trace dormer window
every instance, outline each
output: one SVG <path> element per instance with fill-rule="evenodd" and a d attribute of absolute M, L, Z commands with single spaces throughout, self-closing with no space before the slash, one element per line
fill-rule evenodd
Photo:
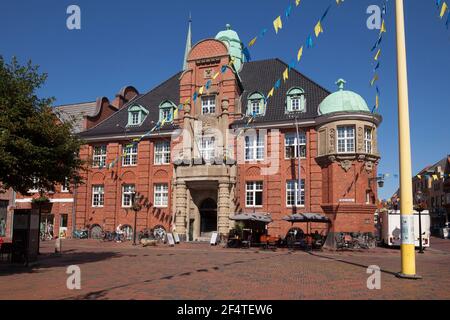
<path fill-rule="evenodd" d="M 306 100 L 304 92 L 304 90 L 300 88 L 293 88 L 288 91 L 287 96 L 287 112 L 306 112 Z"/>
<path fill-rule="evenodd" d="M 148 113 L 148 110 L 143 107 L 139 105 L 134 105 L 128 109 L 128 126 L 137 126 L 141 125 L 144 121 Z"/>
<path fill-rule="evenodd" d="M 166 102 L 161 103 L 159 107 L 160 111 L 159 121 L 161 122 L 165 120 L 165 122 L 172 122 L 173 118 L 173 112 L 176 107 L 173 103 L 169 101 L 164 101 Z"/>
<path fill-rule="evenodd" d="M 256 116 L 261 115 L 263 114 L 264 100 L 265 100 L 263 95 L 257 92 L 252 94 L 248 97 L 247 115 L 252 116 Z"/>

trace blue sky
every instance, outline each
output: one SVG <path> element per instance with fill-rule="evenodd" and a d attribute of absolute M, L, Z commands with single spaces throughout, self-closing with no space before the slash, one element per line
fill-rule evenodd
<path fill-rule="evenodd" d="M 250 50 L 253 60 L 278 57 L 287 62 L 291 61 L 325 9 L 333 0 L 302 0 L 300 7 L 294 9 L 290 18 L 278 35 L 272 30 L 272 21 L 284 12 L 291 0 L 230 0 L 226 2 L 215 0 L 117 1 L 95 0 L 71 0 L 12 1 L 0 0 L 0 52 L 8 61 L 14 54 L 22 62 L 30 59 L 50 75 L 47 84 L 39 93 L 44 96 L 55 96 L 58 104 L 92 101 L 99 96 L 113 97 L 123 85 L 133 85 L 142 93 L 180 70 L 183 58 L 189 11 L 193 14 L 193 42 L 214 36 L 229 22 L 238 33 L 246 44 L 265 27 L 269 33 Z M 414 172 L 443 158 L 450 150 L 450 32 L 439 18 L 434 0 L 405 1 L 410 102 L 412 154 Z M 368 30 L 366 8 L 374 3 L 381 6 L 382 0 L 346 0 L 341 7 L 333 6 L 323 25 L 324 31 L 313 49 L 306 51 L 298 70 L 330 90 L 335 91 L 334 82 L 341 77 L 347 81 L 347 88 L 361 94 L 370 105 L 374 105 L 374 90 L 368 85 L 372 74 L 373 54 L 370 50 L 378 35 L 378 30 Z M 379 111 L 384 118 L 378 137 L 382 158 L 378 172 L 396 174 L 398 170 L 396 68 L 394 1 L 390 0 L 386 20 L 388 31 L 383 41 L 380 74 L 381 105 Z M 66 25 L 66 8 L 72 4 L 80 5 L 82 15 L 81 30 L 67 30 Z M 391 177 L 380 191 L 381 198 L 389 197 L 398 187 L 398 179 Z"/>

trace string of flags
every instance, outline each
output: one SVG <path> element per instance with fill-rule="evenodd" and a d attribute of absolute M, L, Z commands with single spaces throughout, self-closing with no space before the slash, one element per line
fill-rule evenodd
<path fill-rule="evenodd" d="M 444 17 L 447 12 L 447 16 L 445 24 L 447 29 L 449 29 L 450 25 L 450 13 L 448 13 L 450 9 L 448 5 L 445 1 L 443 3 L 442 0 L 436 0 L 436 5 L 439 12 L 440 19 L 443 20 Z"/>
<path fill-rule="evenodd" d="M 305 44 L 300 47 L 297 52 L 296 58 L 292 59 L 287 68 L 285 69 L 280 77 L 266 95 L 264 103 L 264 110 L 267 106 L 267 103 L 270 98 L 274 96 L 276 90 L 278 90 L 281 86 L 282 82 L 286 82 L 289 78 L 289 74 L 292 69 L 301 62 L 304 52 L 304 48 L 308 49 L 313 48 L 314 44 L 314 39 L 312 34 L 308 34 Z M 332 6 L 331 3 L 326 9 L 314 27 L 313 31 L 316 39 L 324 32 L 323 23 L 328 14 Z M 280 23 L 281 15 L 275 19 L 274 23 L 274 27 L 276 31 L 282 27 Z M 248 116 L 247 126 L 251 124 L 258 115 L 257 113 L 253 113 Z M 338 6 L 345 1 L 343 0 L 334 0 Z M 296 5 L 300 4 L 300 1 L 296 1 Z"/>
<path fill-rule="evenodd" d="M 436 181 L 442 179 L 450 178 L 450 174 L 448 173 L 427 173 L 423 174 L 419 174 L 413 177 L 413 178 L 416 177 L 420 180 L 425 179 L 431 179 L 434 181 Z M 392 178 L 398 179 L 400 175 L 396 174 L 386 173 L 384 174 L 378 174 L 378 177 L 384 179 L 394 177 Z"/>
<path fill-rule="evenodd" d="M 370 82 L 370 86 L 375 88 L 376 91 L 375 96 L 375 103 L 372 109 L 372 113 L 379 109 L 380 101 L 380 90 L 378 84 L 376 84 L 379 80 L 378 71 L 380 67 L 381 56 L 382 50 L 381 46 L 383 38 L 383 34 L 387 32 L 386 23 L 385 17 L 387 12 L 387 4 L 388 0 L 384 0 L 384 1 L 381 13 L 381 17 L 382 21 L 380 31 L 377 39 L 374 45 L 371 50 L 371 52 L 376 52 L 373 59 L 373 76 Z"/>

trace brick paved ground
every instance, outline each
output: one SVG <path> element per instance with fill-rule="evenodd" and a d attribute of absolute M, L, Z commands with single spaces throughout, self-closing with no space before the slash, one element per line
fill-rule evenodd
<path fill-rule="evenodd" d="M 106 243 L 90 240 L 65 240 L 63 257 L 52 256 L 53 242 L 45 242 L 42 246 L 42 255 L 37 266 L 29 269 L 0 266 L 0 299 L 450 299 L 450 240 L 433 239 L 434 246 L 423 255 L 417 255 L 417 270 L 424 279 L 416 281 L 397 279 L 393 274 L 399 270 L 399 250 L 379 248 L 368 252 L 319 252 L 311 254 L 286 250 L 268 251 L 227 249 L 219 247 L 211 247 L 206 244 L 181 244 L 174 248 L 163 246 L 152 248 L 133 247 L 128 243 Z M 79 265 L 82 272 L 82 290 L 71 291 L 66 288 L 66 267 L 74 264 Z M 382 270 L 382 290 L 367 290 L 366 285 L 367 277 L 366 268 L 370 265 L 379 265 Z"/>

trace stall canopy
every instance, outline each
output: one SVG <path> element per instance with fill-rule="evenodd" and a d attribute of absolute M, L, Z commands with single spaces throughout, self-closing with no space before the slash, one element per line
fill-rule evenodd
<path fill-rule="evenodd" d="M 271 214 L 259 213 L 242 213 L 238 214 L 233 215 L 235 216 L 230 217 L 231 220 L 240 221 L 252 221 L 265 223 L 267 224 L 272 222 L 273 221 L 270 215 Z"/>
<path fill-rule="evenodd" d="M 319 222 L 326 223 L 331 222 L 329 218 L 321 214 L 313 213 L 298 213 L 300 214 L 295 214 L 289 215 L 283 218 L 283 220 L 294 223 L 295 222 Z"/>

